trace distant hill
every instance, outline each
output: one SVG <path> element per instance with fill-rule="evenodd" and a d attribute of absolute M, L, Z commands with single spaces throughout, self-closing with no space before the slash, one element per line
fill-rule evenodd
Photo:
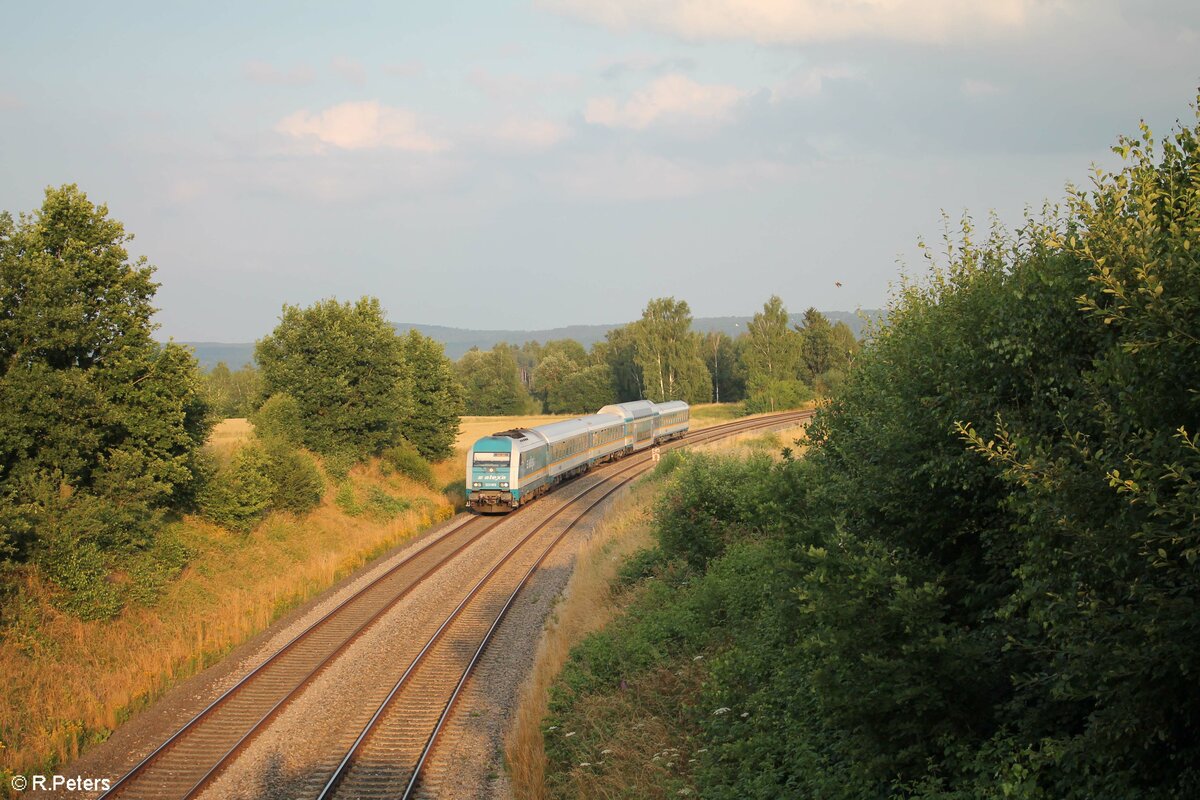
<path fill-rule="evenodd" d="M 528 341 L 543 341 L 568 338 L 578 341 L 586 347 L 604 339 L 608 331 L 628 323 L 619 323 L 604 325 L 582 325 L 540 330 L 471 330 L 444 326 L 407 323 L 393 323 L 396 330 L 402 334 L 414 329 L 444 345 L 447 356 L 455 360 L 474 347 L 486 350 L 501 342 L 507 342 L 518 346 Z M 253 361 L 254 343 L 181 342 L 193 349 L 202 368 L 210 369 L 222 361 L 234 370 Z M 735 337 L 746 330 L 750 316 L 695 318 L 692 327 L 699 332 L 721 331 Z M 861 336 L 864 325 L 863 317 L 876 320 L 882 313 L 876 310 L 865 310 L 858 312 L 823 312 L 832 322 L 843 321 L 853 330 L 856 336 Z M 791 314 L 791 321 L 797 325 L 802 319 L 802 314 Z"/>

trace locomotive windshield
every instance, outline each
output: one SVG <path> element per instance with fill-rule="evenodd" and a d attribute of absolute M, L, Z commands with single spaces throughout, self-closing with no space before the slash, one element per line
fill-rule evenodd
<path fill-rule="evenodd" d="M 474 452 L 474 466 L 509 466 L 511 454 L 508 452 Z"/>

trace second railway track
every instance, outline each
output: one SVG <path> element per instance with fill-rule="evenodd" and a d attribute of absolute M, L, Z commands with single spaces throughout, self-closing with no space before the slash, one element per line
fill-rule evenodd
<path fill-rule="evenodd" d="M 123 776 L 101 797 L 158 798 L 188 798 L 197 796 L 263 729 L 334 661 L 420 583 L 468 551 L 494 527 L 521 514 L 525 508 L 501 518 L 472 517 L 458 523 L 377 576 L 268 657 Z M 512 597 L 548 552 L 599 500 L 594 499 L 603 485 L 605 498 L 649 467 L 647 455 L 636 455 L 589 473 L 599 480 L 581 491 L 574 481 L 553 494 L 564 502 L 521 540 L 523 544 L 513 547 L 430 640 L 396 683 L 394 695 L 418 696 L 405 687 L 436 684 L 416 680 L 418 675 L 447 674 L 434 663 L 456 663 L 465 654 L 470 665 L 486 645 L 487 631 L 493 630 L 503 613 L 496 597 Z M 375 778 L 360 785 L 413 790 L 419 769 L 436 739 L 432 732 L 446 721 L 455 684 L 460 688 L 470 669 L 450 669 L 461 679 L 426 690 L 443 701 L 424 704 L 435 711 L 428 726 L 415 720 L 390 727 L 414 732 L 422 746 L 408 766 L 367 771 L 363 765 L 376 760 L 359 752 L 381 720 L 395 718 L 385 703 L 340 762 L 335 756 L 311 795 L 331 796 L 340 785 L 338 796 L 375 796 L 365 788 L 343 781 L 373 774 Z M 663 449 L 707 442 L 750 431 L 793 424 L 811 416 L 809 411 L 733 422 L 696 431 Z M 565 528 L 550 525 L 564 514 Z"/>

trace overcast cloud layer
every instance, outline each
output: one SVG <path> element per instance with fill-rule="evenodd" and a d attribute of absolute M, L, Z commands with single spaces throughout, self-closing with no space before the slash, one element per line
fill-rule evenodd
<path fill-rule="evenodd" d="M 32 210 L 46 185 L 76 182 L 138 235 L 134 247 L 158 266 L 161 333 L 182 340 L 246 341 L 269 332 L 283 304 L 376 294 L 395 320 L 483 328 L 538 328 L 633 319 L 651 296 L 670 294 L 687 299 L 698 316 L 752 313 L 773 292 L 794 309 L 880 307 L 903 262 L 917 271 L 916 238 L 941 236 L 940 210 L 1020 223 L 1023 208 L 1062 198 L 1066 182 L 1087 183 L 1091 164 L 1112 165 L 1109 145 L 1144 119 L 1162 135 L 1179 119 L 1191 122 L 1200 72 L 1200 4 L 1168 0 L 993 0 L 987 4 L 941 0 L 540 0 L 530 3 L 345 3 L 328 9 L 296 4 L 123 3 L 52 9 L 31 3 L 6 8 L 6 45 L 0 52 L 0 210 Z"/>

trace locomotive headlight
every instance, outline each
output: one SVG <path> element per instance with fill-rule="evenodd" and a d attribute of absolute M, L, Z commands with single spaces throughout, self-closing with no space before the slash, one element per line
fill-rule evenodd
<path fill-rule="evenodd" d="M 473 488 L 480 488 L 482 484 L 478 481 L 476 481 L 472 483 Z"/>
<path fill-rule="evenodd" d="M 500 482 L 499 486 L 502 488 L 507 488 L 509 487 L 509 483 L 507 482 Z"/>

